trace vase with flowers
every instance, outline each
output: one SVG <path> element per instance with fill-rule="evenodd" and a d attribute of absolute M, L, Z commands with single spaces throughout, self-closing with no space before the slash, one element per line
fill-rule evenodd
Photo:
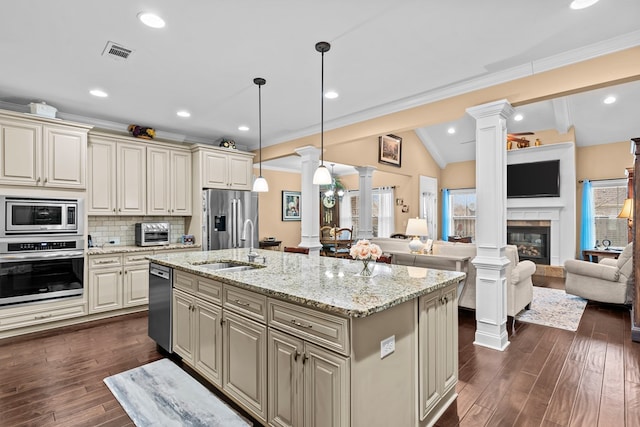
<path fill-rule="evenodd" d="M 371 261 L 377 260 L 382 254 L 381 248 L 376 244 L 370 242 L 369 240 L 364 239 L 359 241 L 354 245 L 350 247 L 350 256 L 354 259 L 359 260 L 363 262 L 363 268 L 359 275 L 367 277 L 372 275 L 372 270 L 369 265 Z"/>

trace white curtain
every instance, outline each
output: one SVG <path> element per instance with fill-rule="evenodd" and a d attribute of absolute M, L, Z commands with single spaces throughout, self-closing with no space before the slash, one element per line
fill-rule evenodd
<path fill-rule="evenodd" d="M 382 187 L 374 190 L 374 195 L 377 194 L 379 200 L 378 223 L 378 237 L 389 237 L 394 231 L 394 187 Z"/>
<path fill-rule="evenodd" d="M 344 195 L 340 201 L 340 221 L 339 223 L 341 228 L 351 228 L 353 224 L 351 213 L 351 204 L 352 196 L 358 191 L 350 191 L 346 190 Z"/>
<path fill-rule="evenodd" d="M 422 212 L 424 213 L 424 217 L 427 221 L 428 229 L 428 233 L 429 238 L 436 239 L 437 237 L 436 221 L 437 205 L 437 198 L 435 193 L 429 192 L 422 192 Z"/>

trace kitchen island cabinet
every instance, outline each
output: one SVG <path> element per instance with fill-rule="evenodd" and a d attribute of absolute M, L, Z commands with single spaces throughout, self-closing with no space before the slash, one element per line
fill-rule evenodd
<path fill-rule="evenodd" d="M 174 303 L 178 296 L 183 298 L 182 308 L 174 307 L 174 332 L 174 352 L 183 355 L 183 361 L 207 378 L 207 366 L 218 366 L 223 385 L 209 379 L 217 388 L 245 409 L 264 425 L 279 426 L 325 425 L 354 427 L 378 425 L 411 426 L 433 425 L 454 399 L 457 379 L 457 283 L 465 278 L 465 273 L 394 265 L 375 265 L 374 277 L 360 277 L 361 263 L 356 261 L 259 250 L 265 262 L 247 263 L 247 248 L 150 256 L 151 261 L 174 268 Z M 176 327 L 177 318 L 191 319 L 201 302 L 219 310 L 214 317 L 221 322 L 206 322 L 206 327 Z M 203 265 L 216 262 L 233 262 L 255 267 L 244 271 L 211 270 Z M 215 324 L 221 327 L 222 339 L 207 334 Z M 197 353 L 206 359 L 198 367 L 196 360 Z M 190 347 L 186 354 L 181 348 L 186 341 Z"/>

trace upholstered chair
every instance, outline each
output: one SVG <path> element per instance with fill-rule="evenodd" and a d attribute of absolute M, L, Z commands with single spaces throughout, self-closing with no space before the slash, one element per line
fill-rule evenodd
<path fill-rule="evenodd" d="M 566 293 L 576 295 L 586 299 L 605 303 L 624 304 L 631 304 L 631 289 L 633 285 L 633 267 L 632 262 L 633 248 L 631 242 L 624 249 L 616 261 L 606 258 L 597 263 L 578 260 L 567 260 L 564 264 L 566 275 L 565 287 Z"/>

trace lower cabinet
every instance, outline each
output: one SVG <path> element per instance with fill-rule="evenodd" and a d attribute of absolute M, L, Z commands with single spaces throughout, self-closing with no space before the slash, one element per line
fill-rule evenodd
<path fill-rule="evenodd" d="M 281 427 L 310 426 L 349 426 L 349 418 L 348 396 L 349 390 L 349 358 L 339 355 L 303 340 L 270 328 L 269 333 L 268 358 L 269 362 L 268 377 L 269 391 L 269 425 Z"/>
<path fill-rule="evenodd" d="M 455 286 L 449 286 L 441 291 L 432 293 L 419 298 L 419 335 L 418 339 L 419 345 L 419 408 L 421 420 L 425 419 L 442 408 L 447 401 L 447 395 L 453 393 L 458 377 L 458 341 L 457 290 Z"/>

